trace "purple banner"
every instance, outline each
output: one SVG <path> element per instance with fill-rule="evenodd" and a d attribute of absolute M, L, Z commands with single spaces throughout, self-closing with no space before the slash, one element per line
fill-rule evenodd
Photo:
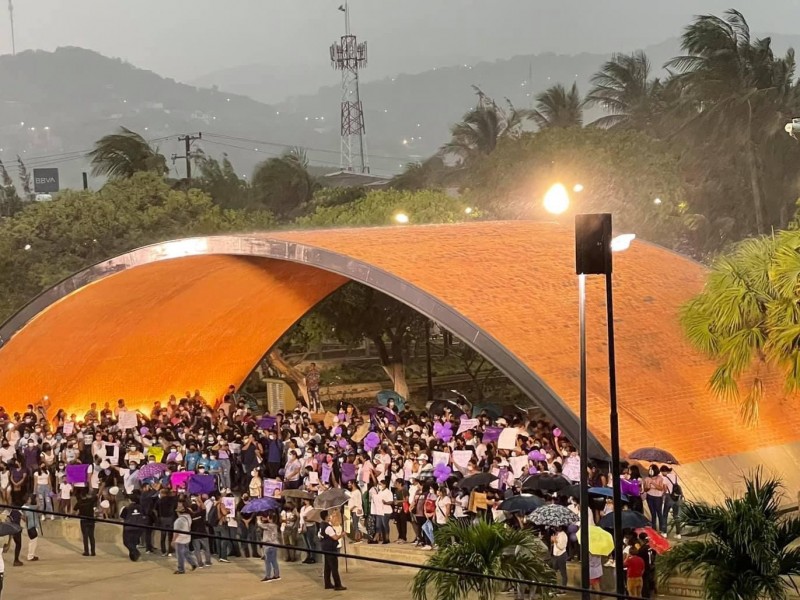
<path fill-rule="evenodd" d="M 331 467 L 324 463 L 321 468 L 321 476 L 320 478 L 322 482 L 327 484 L 329 482 L 331 473 Z"/>
<path fill-rule="evenodd" d="M 342 482 L 348 482 L 354 480 L 356 476 L 356 468 L 354 464 L 345 462 L 341 464 Z"/>
<path fill-rule="evenodd" d="M 639 497 L 641 493 L 639 483 L 635 481 L 620 479 L 620 487 L 621 493 L 630 496 Z"/>
<path fill-rule="evenodd" d="M 189 478 L 187 486 L 187 492 L 191 494 L 210 494 L 216 490 L 216 483 L 214 475 L 194 474 Z"/>
<path fill-rule="evenodd" d="M 87 482 L 89 465 L 85 464 L 79 464 L 77 465 L 66 465 L 65 476 L 66 474 L 66 482 L 73 485 L 78 484 L 85 485 Z"/>
<path fill-rule="evenodd" d="M 263 430 L 271 430 L 275 426 L 276 422 L 276 417 L 270 416 L 265 416 L 258 419 L 257 422 L 258 427 Z"/>
<path fill-rule="evenodd" d="M 483 443 L 487 443 L 494 442 L 498 441 L 503 428 L 499 427 L 486 427 L 482 439 Z"/>

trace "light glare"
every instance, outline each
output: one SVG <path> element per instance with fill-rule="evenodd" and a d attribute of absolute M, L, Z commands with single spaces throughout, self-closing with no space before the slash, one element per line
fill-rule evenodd
<path fill-rule="evenodd" d="M 395 222 L 399 224 L 405 224 L 409 223 L 409 218 L 407 214 L 403 213 L 397 213 L 394 217 Z"/>
<path fill-rule="evenodd" d="M 628 249 L 633 241 L 637 236 L 634 234 L 622 234 L 612 238 L 610 245 L 613 252 L 620 252 Z"/>
<path fill-rule="evenodd" d="M 569 206 L 569 196 L 567 191 L 563 184 L 557 183 L 548 189 L 544 197 L 544 207 L 547 212 L 558 215 L 566 211 Z"/>

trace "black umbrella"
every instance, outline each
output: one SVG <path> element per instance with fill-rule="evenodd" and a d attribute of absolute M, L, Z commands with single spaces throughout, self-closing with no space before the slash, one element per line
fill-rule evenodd
<path fill-rule="evenodd" d="M 544 505 L 544 500 L 538 497 L 530 495 L 516 495 L 518 496 L 513 496 L 503 501 L 500 506 L 501 510 L 509 512 L 518 512 L 526 514 Z"/>
<path fill-rule="evenodd" d="M 479 487 L 488 485 L 499 478 L 498 477 L 489 473 L 485 473 L 481 472 L 467 477 L 463 479 L 458 483 L 458 487 L 463 489 L 470 490 Z"/>
<path fill-rule="evenodd" d="M 338 488 L 334 488 L 326 491 L 316 497 L 313 503 L 314 508 L 322 510 L 327 510 L 340 507 L 347 503 L 349 497 L 345 490 Z"/>
<path fill-rule="evenodd" d="M 522 490 L 539 490 L 544 491 L 557 492 L 571 485 L 571 481 L 562 475 L 555 475 L 547 473 L 535 474 L 527 478 L 522 484 Z"/>
<path fill-rule="evenodd" d="M 446 400 L 439 400 L 432 402 L 429 408 L 429 414 L 436 416 L 443 415 L 447 408 L 454 417 L 460 418 L 465 412 L 459 405 L 452 401 Z"/>
<path fill-rule="evenodd" d="M 622 529 L 634 529 L 651 525 L 650 521 L 640 512 L 629 510 L 624 510 L 621 512 L 622 520 Z M 598 524 L 601 528 L 613 530 L 614 526 L 614 516 L 613 512 L 607 514 L 601 518 Z"/>
<path fill-rule="evenodd" d="M 21 532 L 21 526 L 11 522 L 2 522 L 0 525 L 0 536 L 5 536 L 14 535 Z"/>
<path fill-rule="evenodd" d="M 578 499 L 580 498 L 580 491 L 581 487 L 580 484 L 572 484 L 562 489 L 557 492 L 559 496 L 568 497 L 572 497 Z"/>
<path fill-rule="evenodd" d="M 629 454 L 629 458 L 633 459 L 665 464 L 680 464 L 676 458 L 670 453 L 662 449 L 654 447 L 645 447 L 633 451 Z"/>

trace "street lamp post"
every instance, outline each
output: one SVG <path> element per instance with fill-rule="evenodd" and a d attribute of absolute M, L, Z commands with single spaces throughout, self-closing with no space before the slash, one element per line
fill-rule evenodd
<path fill-rule="evenodd" d="M 622 551 L 619 427 L 618 418 L 615 359 L 615 344 L 613 318 L 612 250 L 625 250 L 635 236 L 631 235 L 621 236 L 611 241 L 612 221 L 610 213 L 598 214 L 576 214 L 575 227 L 576 251 L 576 271 L 579 277 L 580 376 L 581 448 L 581 519 L 588 510 L 584 508 L 584 503 L 588 503 L 588 493 L 585 481 L 587 477 L 586 471 L 588 458 L 584 449 L 588 447 L 586 372 L 585 319 L 585 276 L 594 274 L 605 275 L 608 346 L 612 492 L 613 496 L 614 548 L 616 593 L 625 594 Z M 582 520 L 581 537 L 582 564 L 582 581 L 585 573 L 588 581 L 588 529 L 583 526 L 587 521 Z"/>

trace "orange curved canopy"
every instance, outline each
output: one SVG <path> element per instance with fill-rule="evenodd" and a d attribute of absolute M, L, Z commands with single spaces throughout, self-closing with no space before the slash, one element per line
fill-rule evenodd
<path fill-rule="evenodd" d="M 149 405 L 152 401 L 198 387 L 207 399 L 220 395 L 230 383 L 239 384 L 266 350 L 311 307 L 351 277 L 409 302 L 437 321 L 457 317 L 475 329 L 465 340 L 483 350 L 507 372 L 518 366 L 532 372 L 575 414 L 578 405 L 577 284 L 574 272 L 574 243 L 571 229 L 535 222 L 484 223 L 450 225 L 263 233 L 177 242 L 132 253 L 121 261 L 125 268 L 77 289 L 49 305 L 19 329 L 0 350 L 0 384 L 6 408 L 16 410 L 48 394 L 56 405 L 74 409 L 124 396 L 130 405 Z M 678 322 L 679 307 L 701 289 L 706 272 L 697 263 L 646 243 L 635 242 L 629 251 L 615 256 L 615 290 L 621 442 L 624 449 L 655 445 L 667 448 L 686 463 L 796 441 L 800 427 L 800 411 L 787 410 L 777 386 L 769 386 L 757 428 L 744 429 L 734 409 L 716 400 L 706 386 L 715 365 L 687 345 Z M 608 414 L 603 280 L 590 278 L 587 292 L 590 428 L 601 441 L 607 440 Z M 513 378 L 524 388 L 525 370 Z M 502 363 L 507 353 L 515 364 Z"/>

